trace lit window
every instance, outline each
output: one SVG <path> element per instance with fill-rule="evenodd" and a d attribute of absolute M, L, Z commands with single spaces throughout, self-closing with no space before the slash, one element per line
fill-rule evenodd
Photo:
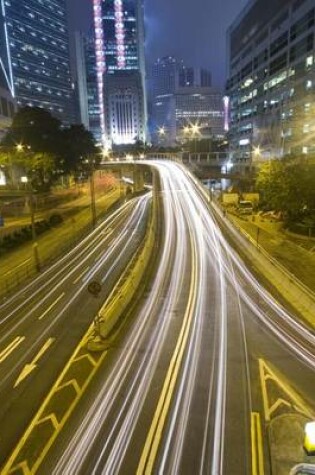
<path fill-rule="evenodd" d="M 313 56 L 308 56 L 306 59 L 306 67 L 311 67 L 313 65 L 314 61 L 314 60 Z"/>

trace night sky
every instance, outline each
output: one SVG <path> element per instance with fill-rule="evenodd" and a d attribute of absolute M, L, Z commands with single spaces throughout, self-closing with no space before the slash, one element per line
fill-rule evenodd
<path fill-rule="evenodd" d="M 146 24 L 147 56 L 148 61 L 152 62 L 160 56 L 173 55 L 184 60 L 187 65 L 203 66 L 211 69 L 213 76 L 213 84 L 223 86 L 225 77 L 226 65 L 226 47 L 225 36 L 227 28 L 249 0 L 145 0 Z M 92 22 L 92 0 L 67 0 L 70 16 L 70 30 L 80 29 L 87 32 Z"/>

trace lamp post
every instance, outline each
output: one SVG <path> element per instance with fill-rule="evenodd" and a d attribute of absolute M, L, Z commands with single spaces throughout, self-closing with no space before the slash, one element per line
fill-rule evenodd
<path fill-rule="evenodd" d="M 90 189 L 91 207 L 91 211 L 92 225 L 93 229 L 95 228 L 97 219 L 96 212 L 95 190 L 94 173 L 95 169 L 94 164 L 94 160 L 92 156 L 89 156 L 86 162 L 89 166 L 89 173 Z"/>
<path fill-rule="evenodd" d="M 37 236 L 35 224 L 34 199 L 34 197 L 33 188 L 31 182 L 28 178 L 27 176 L 23 176 L 22 178 L 21 176 L 21 182 L 24 183 L 28 194 L 29 204 L 31 223 L 32 241 L 33 245 L 33 251 L 35 266 L 37 272 L 40 272 L 41 268 L 40 263 L 38 248 Z"/>
<path fill-rule="evenodd" d="M 166 135 L 166 131 L 164 126 L 160 127 L 159 126 L 158 131 L 159 139 L 161 140 L 165 140 Z"/>
<path fill-rule="evenodd" d="M 192 136 L 194 137 L 194 152 L 196 155 L 196 138 L 200 131 L 200 126 L 197 124 L 193 124 L 191 127 Z"/>
<path fill-rule="evenodd" d="M 33 248 L 33 252 L 36 271 L 40 272 L 41 269 L 38 248 L 37 236 L 35 224 L 34 200 L 34 192 L 31 180 L 26 176 L 21 177 L 21 178 L 21 183 L 24 183 L 27 191 L 29 202 L 30 215 L 31 221 L 31 228 Z M 24 145 L 20 143 L 16 145 L 16 149 L 18 153 L 24 152 Z M 30 151 L 30 146 L 27 146 L 28 151 Z"/>

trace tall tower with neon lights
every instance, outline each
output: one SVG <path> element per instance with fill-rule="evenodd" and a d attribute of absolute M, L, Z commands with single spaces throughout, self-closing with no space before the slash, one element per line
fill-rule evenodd
<path fill-rule="evenodd" d="M 146 138 L 147 114 L 146 109 L 145 66 L 144 41 L 144 15 L 143 0 L 93 0 L 94 6 L 94 16 L 98 90 L 101 116 L 101 126 L 104 146 L 131 144 L 139 140 L 145 142 Z"/>

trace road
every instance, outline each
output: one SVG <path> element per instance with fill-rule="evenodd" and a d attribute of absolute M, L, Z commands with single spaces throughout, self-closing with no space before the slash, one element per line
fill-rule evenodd
<path fill-rule="evenodd" d="M 0 304 L 0 405 L 1 443 L 0 457 L 2 464 L 30 421 L 44 397 L 54 382 L 88 327 L 93 321 L 98 309 L 109 293 L 137 249 L 144 235 L 149 207 L 150 195 L 127 202 L 106 219 L 75 248 L 11 298 Z M 98 297 L 91 296 L 87 289 L 89 282 L 97 280 L 103 287 Z"/>
<path fill-rule="evenodd" d="M 100 364 L 84 394 L 72 408 L 66 423 L 62 422 L 57 436 L 39 450 L 30 453 L 28 444 L 37 434 L 36 427 L 46 419 L 63 421 L 49 398 L 5 467 L 4 473 L 18 473 L 22 465 L 34 473 L 47 474 L 148 474 L 152 473 L 187 474 L 271 474 L 268 427 L 272 419 L 288 412 L 298 412 L 310 418 L 315 414 L 314 392 L 315 336 L 283 308 L 264 290 L 226 241 L 209 206 L 208 198 L 194 178 L 178 164 L 170 162 L 149 162 L 160 174 L 161 188 L 157 198 L 162 206 L 164 218 L 163 243 L 156 273 L 135 313 L 132 323 L 113 347 L 106 350 L 99 358 Z M 80 387 L 78 374 L 73 382 Z"/>

